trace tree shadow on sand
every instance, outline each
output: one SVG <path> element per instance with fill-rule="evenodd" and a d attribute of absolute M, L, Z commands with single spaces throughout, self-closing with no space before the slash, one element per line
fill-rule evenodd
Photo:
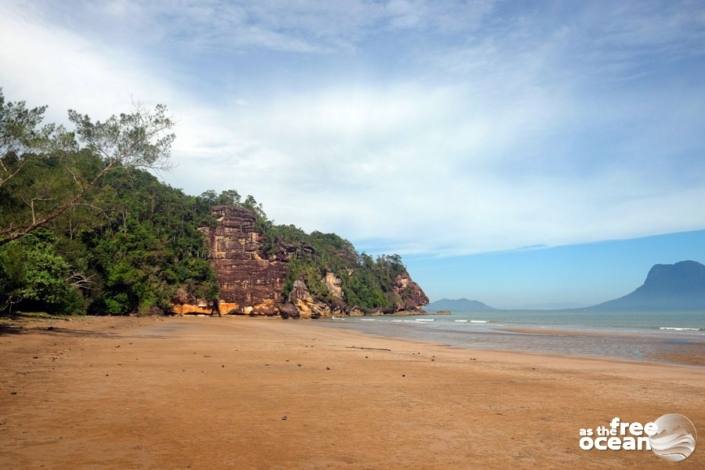
<path fill-rule="evenodd" d="M 109 332 L 93 331 L 58 327 L 54 326 L 42 327 L 37 326 L 29 327 L 23 325 L 5 324 L 0 324 L 0 336 L 26 334 L 39 334 L 72 337 L 105 338 L 117 338 L 122 336 L 115 333 Z"/>

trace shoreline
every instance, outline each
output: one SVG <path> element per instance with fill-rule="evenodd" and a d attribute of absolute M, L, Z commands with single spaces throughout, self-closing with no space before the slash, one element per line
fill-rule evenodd
<path fill-rule="evenodd" d="M 523 354 L 546 355 L 554 357 L 591 358 L 626 361 L 632 363 L 678 364 L 701 367 L 705 365 L 705 337 L 699 333 L 650 330 L 639 330 L 623 328 L 588 328 L 565 326 L 526 326 L 488 323 L 475 325 L 464 323 L 460 326 L 450 323 L 411 321 L 400 323 L 396 320 L 376 322 L 355 319 L 347 322 L 341 322 L 324 320 L 322 324 L 327 327 L 360 332 L 378 337 L 398 338 L 415 341 L 421 341 L 469 350 L 504 351 Z"/>
<path fill-rule="evenodd" d="M 455 468 L 558 468 L 573 465 L 582 468 L 608 468 L 626 465 L 662 469 L 663 462 L 651 453 L 582 452 L 577 445 L 578 428 L 602 424 L 614 416 L 645 421 L 673 411 L 688 416 L 700 430 L 705 429 L 705 372 L 697 367 L 497 351 L 464 349 L 398 338 L 379 337 L 308 322 L 242 318 L 83 317 L 79 319 L 34 321 L 21 333 L 0 333 L 0 465 L 7 468 L 101 466 L 112 468 L 204 467 L 369 468 L 432 467 Z M 705 453 L 699 448 L 680 468 L 697 468 L 705 464 Z"/>

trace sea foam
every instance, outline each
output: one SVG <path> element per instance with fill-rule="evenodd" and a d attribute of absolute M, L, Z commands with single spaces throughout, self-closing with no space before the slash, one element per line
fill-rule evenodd
<path fill-rule="evenodd" d="M 667 331 L 702 331 L 704 330 L 700 328 L 680 327 L 660 327 L 657 329 Z"/>

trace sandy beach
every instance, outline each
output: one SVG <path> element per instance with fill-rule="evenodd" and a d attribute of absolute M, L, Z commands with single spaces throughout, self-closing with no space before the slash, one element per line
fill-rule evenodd
<path fill-rule="evenodd" d="M 626 421 L 649 421 L 672 411 L 688 416 L 705 436 L 705 371 L 703 367 L 461 349 L 425 343 L 379 337 L 317 325 L 315 321 L 241 318 L 83 318 L 24 322 L 16 327 L 5 327 L 0 335 L 0 468 L 546 468 L 705 468 L 704 442 L 689 459 L 679 464 L 668 464 L 649 452 L 588 452 L 578 449 L 578 429 L 606 424 L 616 415 Z"/>

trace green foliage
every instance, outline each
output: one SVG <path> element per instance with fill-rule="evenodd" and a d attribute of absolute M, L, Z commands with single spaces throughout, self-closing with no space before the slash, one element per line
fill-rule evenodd
<path fill-rule="evenodd" d="M 104 121 L 93 121 L 87 116 L 69 110 L 69 118 L 74 130 L 68 131 L 62 126 L 43 123 L 46 107 L 28 108 L 24 102 L 7 102 L 0 89 L 0 188 L 4 196 L 12 199 L 15 204 L 9 216 L 0 217 L 0 245 L 15 240 L 46 226 L 77 206 L 85 204 L 87 199 L 94 194 L 107 176 L 121 169 L 153 169 L 165 167 L 175 135 L 170 132 L 173 125 L 164 105 L 157 105 L 153 111 L 139 109 L 132 113 L 113 116 Z"/>
<path fill-rule="evenodd" d="M 104 121 L 94 121 L 87 115 L 79 113 L 73 110 L 69 110 L 68 114 L 69 120 L 74 124 L 76 137 L 91 152 L 102 157 L 108 165 L 118 164 L 133 168 L 153 168 L 163 166 L 168 158 L 175 136 L 171 131 L 173 123 L 167 114 L 167 107 L 159 103 L 152 112 L 139 109 L 132 113 L 123 113 L 111 116 Z"/>
<path fill-rule="evenodd" d="M 209 211 L 215 203 L 233 198 L 232 192 L 211 200 L 187 195 L 158 181 L 155 177 L 142 170 L 119 166 L 101 181 L 91 195 L 48 225 L 42 235 L 51 234 L 51 240 L 37 243 L 38 237 L 36 233 L 3 245 L 0 249 L 0 311 L 36 309 L 55 313 L 105 313 L 114 314 L 168 312 L 177 290 L 191 299 L 215 300 L 218 295 L 217 280 L 208 260 L 208 252 L 204 238 L 197 228 L 214 224 Z M 54 163 L 51 156 L 38 156 L 6 187 L 0 188 L 0 220 L 7 224 L 22 209 L 22 186 L 44 176 L 50 182 Z M 88 171 L 99 164 L 96 157 L 87 151 L 72 156 L 76 164 Z M 57 191 L 70 182 L 56 178 Z M 77 281 L 80 287 L 71 286 Z"/>
<path fill-rule="evenodd" d="M 202 197 L 192 197 L 161 183 L 144 169 L 162 168 L 169 156 L 174 137 L 171 131 L 173 124 L 164 106 L 112 116 L 102 122 L 69 110 L 70 132 L 60 126 L 44 123 L 45 107 L 29 108 L 25 102 L 8 102 L 0 89 L 0 313 L 21 309 L 33 309 L 64 313 L 148 313 L 168 310 L 175 295 L 186 301 L 200 299 L 211 301 L 218 297 L 218 285 L 207 257 L 207 248 L 199 227 L 214 225 L 210 212 L 212 205 L 240 203 L 240 194 L 232 190 L 218 194 L 209 191 Z"/>
<path fill-rule="evenodd" d="M 26 308 L 34 310 L 63 313 L 80 312 L 85 308 L 81 294 L 71 283 L 71 271 L 69 263 L 56 251 L 54 236 L 49 232 L 43 231 L 7 244 L 0 249 L 0 306 L 10 311 L 14 308 Z"/>
<path fill-rule="evenodd" d="M 265 256 L 278 256 L 282 251 L 290 261 L 283 294 L 288 295 L 296 279 L 303 280 L 314 297 L 325 302 L 335 302 L 323 280 L 327 272 L 334 272 L 341 280 L 344 299 L 348 305 L 366 309 L 389 309 L 396 299 L 392 289 L 395 278 L 406 270 L 397 255 L 374 258 L 356 252 L 352 244 L 337 235 L 315 232 L 309 234 L 292 225 L 277 225 L 268 220 L 260 204 L 250 195 L 243 201 L 234 189 L 220 193 L 208 191 L 195 198 L 162 183 L 145 171 L 119 165 L 101 181 L 83 203 L 72 208 L 40 231 L 0 247 L 0 311 L 35 309 L 54 313 L 141 314 L 168 311 L 175 298 L 214 300 L 218 297 L 217 280 L 208 260 L 208 251 L 199 227 L 214 226 L 210 211 L 214 205 L 237 204 L 255 211 L 258 228 L 263 234 L 263 251 Z M 23 188 L 43 179 L 56 194 L 73 182 L 53 172 L 56 162 L 53 155 L 36 155 L 20 174 L 0 190 L 0 222 L 9 224 L 23 209 Z M 73 166 L 86 173 L 98 171 L 101 160 L 89 151 L 82 151 L 70 156 Z"/>
<path fill-rule="evenodd" d="M 289 268 L 289 274 L 284 286 L 284 295 L 288 295 L 297 279 L 303 280 L 314 298 L 328 303 L 332 302 L 331 294 L 323 280 L 327 272 L 331 272 L 340 278 L 345 302 L 349 307 L 356 307 L 368 310 L 389 310 L 397 299 L 393 291 L 395 278 L 406 271 L 399 255 L 383 256 L 375 258 L 365 254 L 358 254 L 351 243 L 335 234 L 315 231 L 309 234 L 292 225 L 275 225 L 264 216 L 262 212 L 258 212 L 258 227 L 263 233 L 263 251 L 266 256 L 276 256 L 279 251 L 284 250 L 293 253 Z"/>

